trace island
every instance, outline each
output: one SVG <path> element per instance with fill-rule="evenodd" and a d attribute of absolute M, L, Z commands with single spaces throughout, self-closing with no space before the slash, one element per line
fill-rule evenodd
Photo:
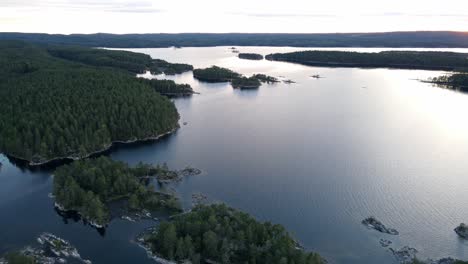
<path fill-rule="evenodd" d="M 193 70 L 193 77 L 201 81 L 210 82 L 229 82 L 236 78 L 242 77 L 241 76 L 241 74 L 240 74 L 228 69 L 216 66 L 211 66 L 211 67 L 203 69 L 197 69 Z"/>
<path fill-rule="evenodd" d="M 250 77 L 243 76 L 243 75 L 228 69 L 216 66 L 211 66 L 213 67 L 202 69 L 195 69 L 193 72 L 195 78 L 201 81 L 212 82 L 231 82 L 233 88 L 249 89 L 261 87 L 261 83 L 275 83 L 279 81 L 274 77 L 263 74 L 255 74 Z"/>
<path fill-rule="evenodd" d="M 454 230 L 461 238 L 468 239 L 468 226 L 466 224 L 462 223 L 459 226 L 454 229 Z"/>
<path fill-rule="evenodd" d="M 264 56 L 260 54 L 254 53 L 239 53 L 238 56 L 240 59 L 257 60 L 263 60 L 264 58 Z"/>
<path fill-rule="evenodd" d="M 468 92 L 468 72 L 459 72 L 461 73 L 457 73 L 431 78 L 426 81 L 422 81 L 424 82 L 431 83 L 444 88 L 455 90 L 463 92 Z"/>
<path fill-rule="evenodd" d="M 137 166 L 133 168 L 122 162 L 112 160 L 106 157 L 100 157 L 95 159 L 88 159 L 74 162 L 70 164 L 60 167 L 54 172 L 53 187 L 53 194 L 55 198 L 55 203 L 57 208 L 62 211 L 74 211 L 78 213 L 93 226 L 99 228 L 105 227 L 110 220 L 111 214 L 109 205 L 112 204 L 116 207 L 123 207 L 126 212 L 149 212 L 153 211 L 164 210 L 170 213 L 176 213 L 181 211 L 181 207 L 177 198 L 171 193 L 153 191 L 153 186 L 149 185 L 148 177 L 168 174 L 168 169 L 163 166 L 152 167 L 141 163 Z M 171 177 L 177 177 L 177 174 Z"/>
<path fill-rule="evenodd" d="M 280 82 L 277 78 L 263 74 L 254 74 L 253 77 L 264 83 L 275 83 Z"/>
<path fill-rule="evenodd" d="M 257 88 L 261 86 L 261 81 L 253 76 L 251 77 L 246 77 L 242 76 L 231 81 L 231 86 L 232 84 L 233 88 L 247 89 L 253 89 Z"/>
<path fill-rule="evenodd" d="M 363 220 L 362 219 L 362 224 L 371 229 L 374 229 L 382 233 L 385 233 L 393 235 L 398 235 L 399 233 L 398 231 L 392 228 L 388 228 L 373 216 L 371 216 L 367 218 Z"/>
<path fill-rule="evenodd" d="M 317 254 L 304 251 L 282 226 L 256 220 L 247 214 L 234 209 L 222 204 L 198 205 L 189 212 L 173 217 L 167 222 L 162 222 L 158 228 L 150 228 L 136 239 L 158 260 L 168 260 L 178 263 L 225 263 L 285 263 L 308 264 L 323 264 L 327 262 Z"/>
<path fill-rule="evenodd" d="M 441 70 L 454 71 L 463 68 L 468 68 L 467 53 L 443 52 L 421 51 L 384 51 L 376 53 L 362 52 L 334 51 L 324 51 L 312 50 L 310 51 L 302 51 L 287 53 L 280 53 L 270 54 L 266 56 L 267 60 L 290 62 L 313 66 L 338 67 L 385 68 L 436 70 Z"/>
<path fill-rule="evenodd" d="M 46 47 L 23 42 L 11 41 L 0 41 L 0 121 L 0 150 L 9 157 L 24 161 L 31 166 L 41 165 L 64 159 L 81 159 L 108 149 L 115 143 L 130 143 L 143 140 L 155 140 L 178 129 L 179 114 L 173 102 L 160 94 L 173 95 L 188 95 L 194 93 L 189 85 L 177 84 L 168 80 L 146 80 L 136 77 L 135 72 L 145 71 L 147 65 L 139 61 L 152 61 L 149 56 L 137 53 L 99 49 L 63 47 Z"/>

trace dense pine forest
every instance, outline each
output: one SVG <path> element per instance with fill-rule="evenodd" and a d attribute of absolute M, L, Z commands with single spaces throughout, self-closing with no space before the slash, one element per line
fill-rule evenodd
<path fill-rule="evenodd" d="M 107 204 L 113 201 L 122 200 L 127 201 L 126 205 L 128 210 L 140 210 L 144 209 L 151 210 L 165 209 L 175 212 L 180 211 L 180 205 L 177 199 L 172 195 L 153 191 L 152 185 L 146 185 L 148 182 L 146 176 L 153 175 L 159 172 L 159 168 L 151 168 L 147 165 L 141 164 L 134 168 L 130 167 L 125 163 L 112 160 L 106 157 L 101 157 L 96 159 L 88 159 L 71 163 L 58 168 L 54 173 L 53 193 L 57 203 L 65 209 L 78 211 L 85 218 L 99 225 L 105 225 L 110 219 L 110 213 Z M 163 168 L 160 170 L 167 170 Z"/>
<path fill-rule="evenodd" d="M 262 60 L 264 59 L 263 55 L 254 53 L 239 53 L 238 56 L 241 59 L 258 60 Z"/>
<path fill-rule="evenodd" d="M 468 47 L 468 35 L 464 32 L 440 31 L 415 31 L 413 32 L 354 33 L 319 33 L 315 34 L 241 33 L 214 34 L 208 33 L 158 34 L 107 34 L 103 33 L 93 34 L 72 34 L 68 35 L 56 34 L 26 33 L 0 33 L 0 39 L 22 40 L 43 43 L 65 45 L 76 45 L 92 47 L 102 47 L 125 48 L 169 47 L 173 46 L 182 47 L 234 46 L 267 46 L 322 47 L 456 47 Z"/>
<path fill-rule="evenodd" d="M 43 47 L 17 41 L 1 41 L 0 46 L 0 133 L 0 151 L 13 156 L 30 161 L 35 165 L 52 159 L 64 157 L 81 158 L 91 153 L 105 149 L 114 141 L 130 141 L 156 137 L 177 128 L 179 116 L 173 103 L 155 91 L 176 93 L 181 90 L 185 93 L 192 91 L 188 85 L 178 85 L 171 81 L 156 80 L 148 81 L 140 80 L 128 72 L 137 64 L 124 64 L 134 59 L 138 60 L 147 56 L 134 53 L 80 48 L 80 57 L 83 63 L 75 62 L 51 55 L 52 48 Z M 95 58 L 113 58 L 123 64 L 117 65 L 111 60 Z M 89 62 L 96 60 L 104 63 Z M 119 60 L 120 57 L 131 58 Z"/>
<path fill-rule="evenodd" d="M 468 73 L 454 73 L 456 74 L 447 75 L 431 78 L 431 79 L 427 81 L 443 87 L 464 92 L 468 92 Z"/>
<path fill-rule="evenodd" d="M 468 69 L 468 54 L 449 52 L 430 52 L 408 51 L 386 51 L 375 53 L 347 52 L 343 51 L 319 51 L 303 51 L 287 53 L 278 53 L 266 55 L 266 59 L 270 60 L 291 62 L 315 66 L 342 67 L 383 67 L 409 69 L 456 70 Z"/>
<path fill-rule="evenodd" d="M 168 259 L 183 263 L 186 259 L 195 264 L 202 263 L 251 263 L 286 264 L 290 263 L 301 264 L 317 264 L 326 263 L 318 254 L 306 252 L 299 248 L 297 244 L 282 226 L 272 224 L 268 222 L 262 223 L 257 221 L 247 214 L 228 207 L 223 204 L 218 205 L 201 205 L 196 207 L 189 213 L 175 217 L 169 222 L 162 222 L 156 232 L 147 234 L 143 237 L 146 243 L 154 253 Z"/>
<path fill-rule="evenodd" d="M 133 73 L 143 73 L 147 70 L 150 70 L 152 74 L 158 74 L 162 73 L 169 74 L 177 74 L 193 70 L 193 66 L 186 64 L 174 64 L 158 59 L 153 59 L 148 55 L 145 54 L 118 50 L 94 49 L 79 47 L 70 47 L 62 46 L 58 47 L 54 46 L 47 49 L 50 54 L 57 57 L 90 65 L 97 66 L 105 66 L 114 68 L 118 68 L 129 71 Z"/>
<path fill-rule="evenodd" d="M 235 88 L 248 89 L 261 87 L 261 83 L 274 83 L 279 81 L 276 78 L 262 74 L 255 74 L 250 77 L 246 77 L 240 74 L 229 69 L 216 66 L 213 66 L 208 68 L 202 69 L 197 69 L 193 70 L 194 79 L 195 78 L 201 81 L 210 82 L 230 82 L 234 89 Z"/>

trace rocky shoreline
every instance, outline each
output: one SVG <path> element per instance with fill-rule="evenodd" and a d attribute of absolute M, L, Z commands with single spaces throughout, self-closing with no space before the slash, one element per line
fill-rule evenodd
<path fill-rule="evenodd" d="M 43 233 L 37 238 L 38 246 L 36 247 L 29 246 L 17 252 L 14 252 L 16 256 L 19 256 L 31 259 L 35 262 L 32 263 L 43 264 L 66 263 L 68 262 L 75 263 L 91 264 L 92 262 L 89 260 L 82 258 L 77 249 L 73 246 L 67 241 L 57 236 L 50 233 Z M 0 264 L 9 264 L 8 257 L 8 256 L 0 258 Z"/>
<path fill-rule="evenodd" d="M 156 136 L 140 139 L 134 138 L 136 139 L 126 140 L 127 141 L 119 140 L 113 141 L 105 146 L 105 147 L 101 149 L 87 154 L 82 156 L 77 156 L 57 157 L 44 161 L 39 162 L 35 162 L 27 159 L 10 154 L 4 153 L 5 155 L 14 159 L 19 160 L 25 162 L 28 166 L 33 167 L 38 167 L 47 165 L 51 163 L 70 160 L 73 161 L 88 158 L 95 155 L 101 154 L 105 152 L 110 150 L 115 144 L 130 144 L 134 143 L 150 141 L 154 141 L 173 133 L 179 128 L 179 124 L 178 126 L 166 132 Z"/>

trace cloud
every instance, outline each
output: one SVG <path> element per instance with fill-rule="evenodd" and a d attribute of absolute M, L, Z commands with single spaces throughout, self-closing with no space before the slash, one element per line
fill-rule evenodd
<path fill-rule="evenodd" d="M 84 0 L 77 0 L 73 1 L 69 0 L 34 0 L 30 1 L 22 0 L 2 0 L 0 3 L 0 7 L 18 8 L 35 9 L 45 9 L 54 8 L 72 11 L 85 11 L 89 10 L 106 12 L 127 13 L 154 13 L 165 12 L 162 9 L 154 8 L 150 1 L 137 1 L 129 2 L 106 0 L 98 0 L 94 1 Z"/>
<path fill-rule="evenodd" d="M 327 14 L 297 13 L 254 13 L 242 12 L 238 12 L 236 13 L 232 13 L 230 14 L 237 15 L 241 15 L 250 17 L 254 17 L 275 18 L 298 18 L 302 17 L 313 18 L 322 18 L 331 17 L 335 17 L 338 15 L 331 14 Z"/>

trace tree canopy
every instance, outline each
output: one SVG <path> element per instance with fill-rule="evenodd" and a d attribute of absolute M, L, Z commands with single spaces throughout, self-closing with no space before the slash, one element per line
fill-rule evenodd
<path fill-rule="evenodd" d="M 218 205 L 199 205 L 190 212 L 173 218 L 170 222 L 162 222 L 156 232 L 148 234 L 143 238 L 151 248 L 153 252 L 167 259 L 174 260 L 181 263 L 185 260 L 190 260 L 193 264 L 211 262 L 224 263 L 257 263 L 280 264 L 284 263 L 307 264 L 319 264 L 326 263 L 318 254 L 306 252 L 300 248 L 283 227 L 266 222 L 262 223 L 257 221 L 247 214 L 228 207 L 222 203 Z"/>
<path fill-rule="evenodd" d="M 180 205 L 177 199 L 172 195 L 154 191 L 152 186 L 147 184 L 145 176 L 159 172 L 146 165 L 141 164 L 134 168 L 130 167 L 125 163 L 112 160 L 106 157 L 100 157 L 96 159 L 88 159 L 74 162 L 70 164 L 60 167 L 54 172 L 53 193 L 57 202 L 67 210 L 73 210 L 77 211 L 87 219 L 101 225 L 106 224 L 110 219 L 110 213 L 107 204 L 116 200 L 123 200 L 127 201 L 127 209 L 132 210 L 139 210 L 146 209 L 150 210 L 167 209 L 174 211 L 180 211 Z"/>
<path fill-rule="evenodd" d="M 113 141 L 129 141 L 155 137 L 172 130 L 178 126 L 179 115 L 173 103 L 155 91 L 171 94 L 186 93 L 192 92 L 188 85 L 180 85 L 168 80 L 141 80 L 127 71 L 132 64 L 124 64 L 127 59 L 119 60 L 120 56 L 138 59 L 148 56 L 141 54 L 109 51 L 98 49 L 90 49 L 82 54 L 85 59 L 102 61 L 93 57 L 95 53 L 98 58 L 102 52 L 104 58 L 113 58 L 123 64 L 114 68 L 113 63 L 107 64 L 111 60 L 103 59 L 102 65 L 89 65 L 55 57 L 50 54 L 50 49 L 22 42 L 8 41 L 0 41 L 0 125 L 0 150 L 12 156 L 30 161 L 33 164 L 39 164 L 57 158 L 71 157 L 80 158 L 109 147 Z M 84 47 L 76 50 L 86 50 Z"/>
<path fill-rule="evenodd" d="M 302 51 L 287 53 L 280 53 L 270 54 L 265 57 L 269 60 L 284 61 L 298 63 L 306 65 L 341 67 L 383 67 L 394 68 L 417 69 L 452 70 L 463 68 L 468 68 L 468 54 L 449 52 L 395 51 L 386 51 L 375 53 L 337 51 L 321 51 L 316 50 L 312 51 Z"/>

